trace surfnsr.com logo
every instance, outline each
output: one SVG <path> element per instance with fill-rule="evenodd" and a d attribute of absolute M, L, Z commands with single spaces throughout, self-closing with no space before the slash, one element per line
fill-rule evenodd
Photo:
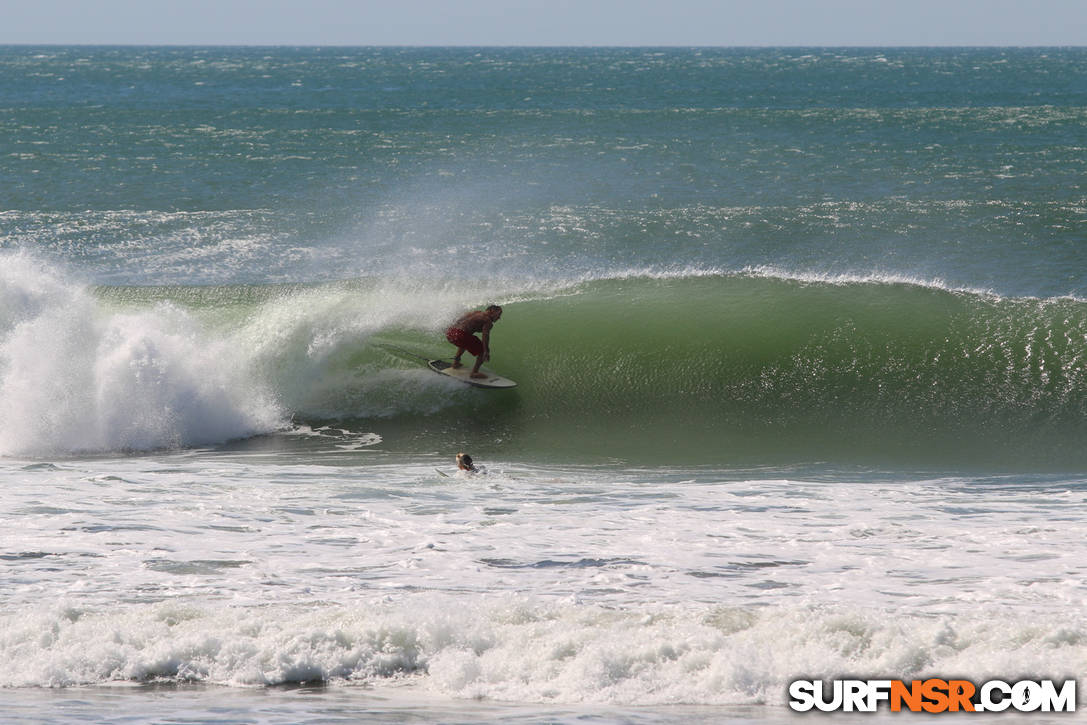
<path fill-rule="evenodd" d="M 834 680 L 827 684 L 820 680 L 796 680 L 789 685 L 789 705 L 792 710 L 802 712 L 814 710 L 826 712 L 874 712 L 885 703 L 893 713 L 903 711 L 934 713 L 957 712 L 1000 712 L 1010 710 L 1021 712 L 1076 712 L 1077 682 L 1073 679 L 1058 683 L 1052 680 L 1024 680 L 1011 683 L 999 680 L 993 680 L 977 685 L 967 680 L 931 678 L 906 682 L 901 680 L 879 679 L 864 680 L 854 679 Z"/>

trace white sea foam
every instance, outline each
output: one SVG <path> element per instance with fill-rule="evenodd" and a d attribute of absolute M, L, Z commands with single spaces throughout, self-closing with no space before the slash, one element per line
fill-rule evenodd
<path fill-rule="evenodd" d="M 282 427 L 284 415 L 260 384 L 246 378 L 245 362 L 227 339 L 212 337 L 193 316 L 166 303 L 137 312 L 108 310 L 83 286 L 26 254 L 6 254 L 0 267 L 0 293 L 5 313 L 0 334 L 0 455 L 154 448 L 212 443 Z"/>
<path fill-rule="evenodd" d="M 336 682 L 378 685 L 394 682 L 451 697 L 544 703 L 673 704 L 782 704 L 789 681 L 814 674 L 905 678 L 954 675 L 976 680 L 1016 677 L 1076 678 L 1087 650 L 1079 635 L 1085 622 L 1045 617 L 1029 622 L 998 612 L 978 611 L 959 617 L 894 616 L 847 608 L 688 606 L 616 609 L 497 596 L 464 599 L 418 595 L 391 605 L 364 602 L 354 606 L 234 607 L 167 604 L 115 607 L 110 611 L 90 611 L 71 605 L 0 614 L 0 687 L 57 687 L 162 678 L 237 686 L 314 682 Z"/>
<path fill-rule="evenodd" d="M 788 680 L 809 676 L 1074 677 L 1087 653 L 1087 623 L 1076 603 L 1082 599 L 1083 517 L 1076 514 L 1085 494 L 1080 482 L 962 479 L 907 481 L 752 479 L 701 471 L 648 471 L 583 468 L 534 469 L 491 460 L 486 478 L 461 479 L 436 475 L 453 457 L 411 463 L 375 462 L 371 454 L 342 452 L 336 445 L 350 430 L 286 436 L 310 444 L 305 457 L 188 453 L 28 466 L 6 463 L 0 511 L 21 524 L 0 534 L 1 563 L 10 576 L 0 623 L 0 687 L 50 687 L 164 679 L 244 686 L 320 681 L 401 686 L 442 696 L 539 703 L 688 704 L 782 703 Z"/>

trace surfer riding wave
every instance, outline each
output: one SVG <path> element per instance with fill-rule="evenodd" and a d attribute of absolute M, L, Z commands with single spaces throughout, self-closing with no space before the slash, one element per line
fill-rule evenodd
<path fill-rule="evenodd" d="M 485 374 L 479 372 L 482 363 L 490 358 L 489 337 L 494 324 L 501 318 L 502 308 L 497 305 L 490 305 L 486 309 L 467 312 L 455 321 L 446 331 L 446 339 L 458 348 L 453 360 L 453 368 L 462 367 L 461 358 L 466 350 L 476 357 L 475 364 L 470 374 L 471 378 L 485 378 Z M 474 333 L 480 333 L 482 339 L 476 337 Z"/>

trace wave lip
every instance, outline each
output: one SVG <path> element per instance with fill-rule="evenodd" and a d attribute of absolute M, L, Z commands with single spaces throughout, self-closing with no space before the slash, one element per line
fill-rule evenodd
<path fill-rule="evenodd" d="M 758 265 L 743 268 L 741 274 L 752 277 L 838 286 L 853 285 L 895 285 L 965 293 L 981 297 L 999 297 L 994 290 L 965 286 L 954 286 L 939 278 L 926 278 L 896 273 L 874 272 L 861 273 L 853 272 L 792 272 L 780 267 L 769 265 Z"/>

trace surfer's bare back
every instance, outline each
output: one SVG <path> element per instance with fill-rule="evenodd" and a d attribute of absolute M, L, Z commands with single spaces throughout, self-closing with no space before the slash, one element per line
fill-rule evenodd
<path fill-rule="evenodd" d="M 476 357 L 476 362 L 470 374 L 471 378 L 483 378 L 487 376 L 479 372 L 482 363 L 490 359 L 489 336 L 494 323 L 498 321 L 502 314 L 502 308 L 497 305 L 490 305 L 484 310 L 471 311 L 463 315 L 446 330 L 446 339 L 458 348 L 453 360 L 453 368 L 460 368 L 462 354 L 466 350 Z M 476 337 L 474 333 L 481 333 L 482 340 Z"/>

